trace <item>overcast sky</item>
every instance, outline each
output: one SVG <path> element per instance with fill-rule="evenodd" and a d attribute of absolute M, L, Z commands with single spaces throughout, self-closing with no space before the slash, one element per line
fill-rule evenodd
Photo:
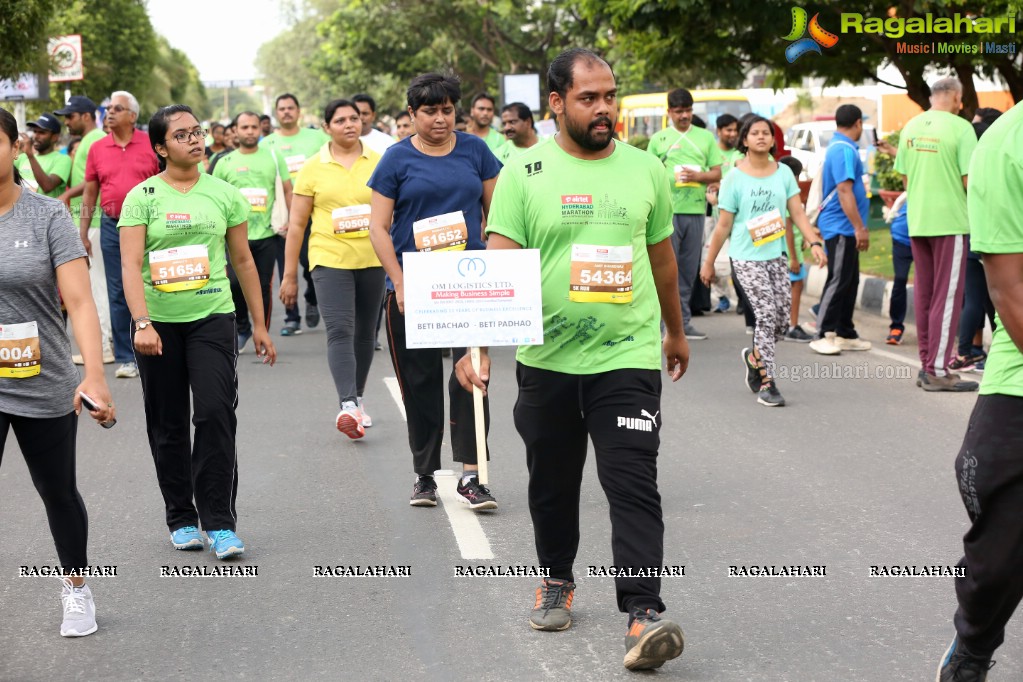
<path fill-rule="evenodd" d="M 185 52 L 198 69 L 202 81 L 252 79 L 257 75 L 254 63 L 258 48 L 284 30 L 279 0 L 149 0 L 148 11 L 155 29 L 169 40 L 172 46 Z"/>

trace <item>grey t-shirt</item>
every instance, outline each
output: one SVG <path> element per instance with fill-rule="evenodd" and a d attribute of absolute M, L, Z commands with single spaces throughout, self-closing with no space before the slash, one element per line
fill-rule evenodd
<path fill-rule="evenodd" d="M 74 391 L 81 379 L 71 360 L 71 348 L 62 317 L 56 278 L 56 267 L 87 255 L 67 209 L 60 201 L 22 189 L 21 195 L 10 211 L 0 217 L 0 413 L 37 418 L 50 418 L 64 416 L 73 410 Z M 38 333 L 38 356 L 31 338 L 9 339 L 13 332 L 16 337 L 24 336 L 30 322 L 35 322 Z M 33 376 L 14 377 L 32 372 L 31 359 L 39 360 L 39 373 Z"/>

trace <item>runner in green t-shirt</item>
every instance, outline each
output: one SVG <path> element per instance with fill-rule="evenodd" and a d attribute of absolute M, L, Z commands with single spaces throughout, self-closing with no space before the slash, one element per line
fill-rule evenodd
<path fill-rule="evenodd" d="M 271 150 L 284 159 L 293 183 L 305 162 L 316 156 L 320 148 L 330 140 L 329 136 L 320 128 L 306 128 L 298 126 L 302 117 L 299 103 L 294 95 L 287 93 L 278 96 L 275 102 L 275 113 L 280 126 L 278 130 L 260 141 L 260 146 Z M 311 328 L 316 327 L 320 319 L 315 289 L 308 262 L 308 245 L 311 221 L 306 225 L 300 258 L 305 282 L 306 324 Z M 285 323 L 280 335 L 289 336 L 301 333 L 299 310 L 297 304 L 285 310 Z M 284 236 L 277 236 L 276 241 L 279 276 L 283 276 Z"/>
<path fill-rule="evenodd" d="M 63 194 L 59 197 L 69 208 L 76 225 L 80 223 L 82 196 L 85 186 L 85 177 L 88 153 L 93 143 L 101 139 L 105 136 L 101 128 L 96 125 L 96 105 L 87 96 L 71 96 L 64 108 L 53 113 L 64 118 L 70 134 L 82 137 L 72 163 L 70 178 Z M 100 211 L 93 214 L 91 228 L 100 228 Z M 102 197 L 97 196 L 97 205 L 102 205 Z"/>
<path fill-rule="evenodd" d="M 199 171 L 206 134 L 187 105 L 173 105 L 159 109 L 149 122 L 149 138 L 163 171 L 134 187 L 126 196 L 118 224 L 124 273 L 124 293 L 134 324 L 132 339 L 142 384 L 147 425 L 173 546 L 178 549 L 203 549 L 200 525 L 206 533 L 210 551 L 220 559 L 240 555 L 245 547 L 236 534 L 237 454 L 236 442 L 237 356 L 234 307 L 225 270 L 227 248 L 254 320 L 254 342 L 257 354 L 272 365 L 277 355 L 264 325 L 257 272 L 248 248 L 246 219 L 251 207 L 235 186 Z M 190 420 L 195 426 L 194 439 L 190 438 Z"/>
<path fill-rule="evenodd" d="M 650 139 L 647 150 L 662 162 L 672 187 L 673 223 L 674 228 L 673 241 L 677 263 L 679 292 L 686 336 L 690 339 L 705 339 L 707 334 L 697 331 L 691 324 L 691 296 L 697 279 L 704 239 L 707 185 L 721 181 L 722 153 L 712 133 L 693 124 L 693 97 L 687 89 L 679 88 L 668 93 L 667 102 L 669 117 L 673 125 L 658 132 Z"/>
<path fill-rule="evenodd" d="M 55 149 L 60 137 L 61 123 L 54 115 L 44 113 L 37 120 L 26 124 L 33 132 L 33 138 L 23 134 L 21 142 L 22 155 L 18 162 L 18 169 L 27 188 L 53 198 L 60 196 L 67 184 L 71 171 L 71 161 L 69 157 Z"/>
<path fill-rule="evenodd" d="M 927 391 L 971 391 L 979 388 L 976 382 L 962 380 L 948 369 L 957 349 L 955 338 L 962 305 L 970 228 L 967 213 L 966 188 L 970 159 L 978 140 L 969 121 L 958 116 L 962 106 L 962 85 L 957 78 L 944 78 L 931 85 L 931 109 L 912 118 L 901 131 L 895 169 L 903 175 L 906 183 L 908 226 L 915 264 L 914 303 L 921 363 L 918 385 Z"/>
<path fill-rule="evenodd" d="M 520 102 L 513 102 L 501 108 L 501 123 L 507 142 L 497 150 L 496 155 L 503 165 L 507 164 L 510 159 L 537 144 L 539 140 L 535 127 L 532 113 L 528 106 Z"/>
<path fill-rule="evenodd" d="M 939 680 L 984 679 L 995 650 L 1001 645 L 1007 623 L 1020 604 L 1018 547 L 1023 524 L 1023 494 L 1019 482 L 1020 465 L 1023 461 L 1023 104 L 1017 104 L 994 122 L 979 141 L 970 163 L 968 206 L 972 249 L 981 254 L 987 283 L 999 317 L 981 386 L 954 468 L 961 497 L 972 524 L 963 539 L 964 556 L 958 563 L 964 574 L 954 579 L 958 607 L 953 622 L 957 634 L 939 664 Z"/>
<path fill-rule="evenodd" d="M 491 126 L 495 113 L 495 101 L 488 93 L 478 93 L 472 100 L 466 132 L 473 134 L 483 139 L 491 150 L 496 155 L 501 148 L 507 144 L 507 138 Z"/>
<path fill-rule="evenodd" d="M 610 504 L 614 563 L 619 566 L 661 566 L 663 562 L 663 524 L 656 479 L 660 415 L 662 349 L 672 381 L 678 381 L 688 366 L 689 350 L 682 326 L 673 250 L 669 187 L 660 163 L 642 152 L 613 139 L 617 115 L 615 79 L 609 66 L 595 52 L 574 48 L 554 59 L 548 72 L 549 105 L 559 122 L 559 134 L 522 154 L 500 174 L 488 218 L 489 249 L 539 249 L 544 331 L 544 345 L 518 348 L 518 397 L 514 411 L 515 423 L 525 443 L 530 477 L 528 491 L 539 565 L 549 568 L 549 576 L 538 589 L 529 624 L 535 629 L 557 631 L 569 628 L 574 588 L 573 566 L 579 537 L 579 493 L 589 436 L 593 442 L 599 477 Z M 618 608 L 630 615 L 624 663 L 627 669 L 655 668 L 681 654 L 684 640 L 680 626 L 657 615 L 664 610 L 658 576 L 616 581 Z M 462 386 L 486 388 L 490 362 L 484 354 L 478 376 L 466 356 L 457 363 Z M 662 344 L 659 325 L 663 316 L 666 333 Z"/>
<path fill-rule="evenodd" d="M 238 188 L 249 203 L 248 226 L 249 248 L 256 266 L 263 300 L 265 324 L 270 325 L 272 305 L 271 292 L 274 266 L 276 262 L 277 246 L 276 234 L 271 226 L 271 218 L 276 201 L 284 201 L 290 210 L 292 185 L 284 159 L 275 152 L 259 146 L 260 118 L 256 112 L 244 112 L 235 117 L 239 146 L 218 161 L 212 176 L 226 181 Z M 243 352 L 252 334 L 252 327 L 243 291 L 233 269 L 228 270 L 236 315 L 239 353 Z M 276 197 L 276 187 L 278 176 L 282 182 L 283 196 Z"/>

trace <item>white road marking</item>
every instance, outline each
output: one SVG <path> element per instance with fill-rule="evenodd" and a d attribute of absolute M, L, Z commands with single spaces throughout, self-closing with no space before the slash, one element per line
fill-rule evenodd
<path fill-rule="evenodd" d="M 403 420 L 407 422 L 407 417 L 404 405 L 402 400 L 399 383 L 396 377 L 385 377 L 384 382 L 392 398 L 396 404 L 401 414 Z"/>
<path fill-rule="evenodd" d="M 872 348 L 869 352 L 891 360 L 912 366 L 919 366 L 919 358 L 915 358 L 907 357 L 881 349 Z"/>
<path fill-rule="evenodd" d="M 475 512 L 458 500 L 455 490 L 458 478 L 453 472 L 446 470 L 439 470 L 434 474 L 438 487 L 438 495 L 447 516 L 463 559 L 470 560 L 489 560 L 495 558 L 489 543 Z M 400 388 L 396 377 L 385 377 L 384 381 L 392 398 L 398 407 L 403 419 L 407 422 L 407 415 L 401 397 Z"/>

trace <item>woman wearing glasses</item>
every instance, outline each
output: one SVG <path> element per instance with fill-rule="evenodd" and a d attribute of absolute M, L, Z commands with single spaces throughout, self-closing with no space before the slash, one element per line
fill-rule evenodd
<path fill-rule="evenodd" d="M 204 548 L 198 525 L 205 531 L 210 550 L 220 559 L 240 555 L 245 547 L 236 534 L 237 462 L 236 458 L 237 342 L 234 307 L 226 269 L 226 247 L 253 319 L 253 337 L 256 353 L 272 365 L 277 353 L 266 331 L 258 277 L 247 243 L 248 202 L 235 186 L 199 171 L 206 134 L 187 105 L 173 105 L 159 109 L 149 122 L 149 140 L 159 160 L 161 172 L 132 189 L 126 197 L 119 224 L 125 295 L 134 325 L 133 342 L 142 382 L 149 440 L 166 509 L 166 518 L 174 548 L 187 550 Z M 195 443 L 190 443 L 190 399 L 194 404 Z"/>

